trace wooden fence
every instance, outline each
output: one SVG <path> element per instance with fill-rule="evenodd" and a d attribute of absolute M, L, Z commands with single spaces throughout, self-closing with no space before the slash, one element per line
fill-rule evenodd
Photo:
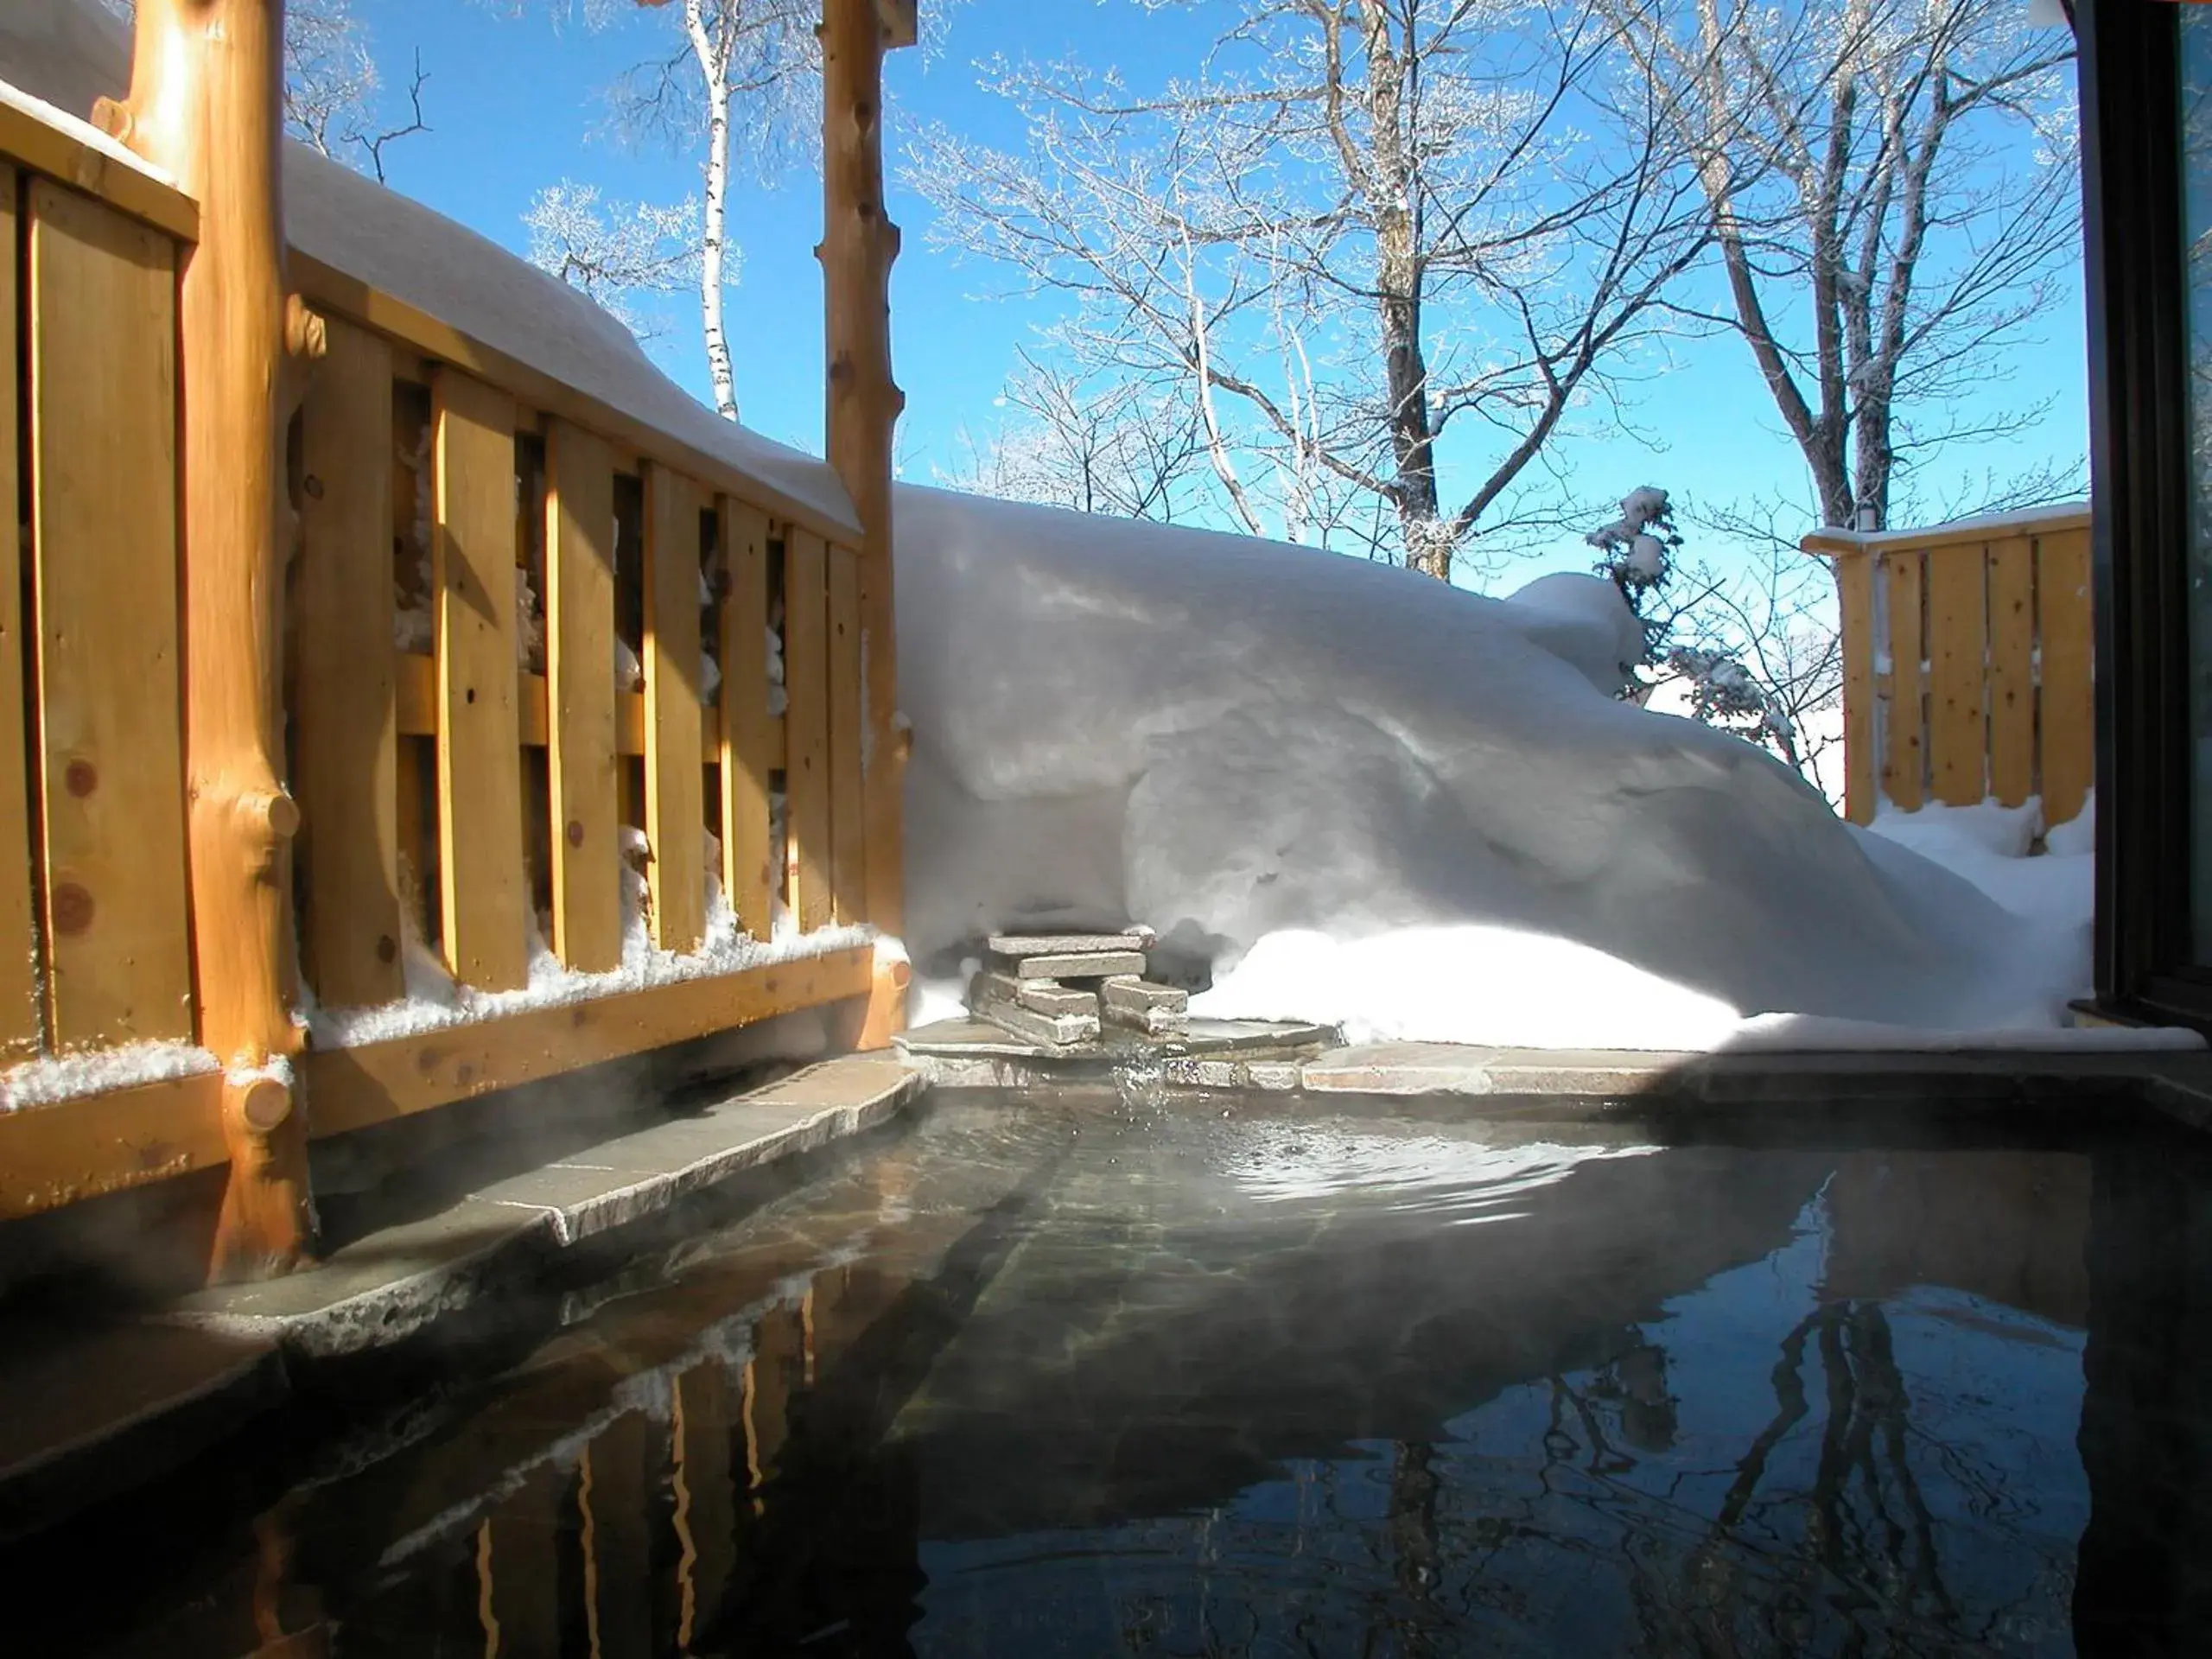
<path fill-rule="evenodd" d="M 1881 801 L 1910 811 L 1930 801 L 1961 806 L 1993 798 L 2012 806 L 2040 795 L 2045 823 L 2055 827 L 2079 814 L 2094 779 L 2094 731 L 2088 510 L 2077 505 L 1923 530 L 1866 534 L 1823 530 L 1803 539 L 1804 550 L 1833 561 L 1838 584 L 1843 647 L 1847 817 L 1871 823 Z"/>
<path fill-rule="evenodd" d="M 767 941 L 780 908 L 800 933 L 867 921 L 868 789 L 897 789 L 895 766 L 863 766 L 860 535 L 338 272 L 294 255 L 292 277 L 326 323 L 326 347 L 291 432 L 289 487 L 299 528 L 287 575 L 281 728 L 299 825 L 289 883 L 303 987 L 326 1008 L 399 1000 L 411 935 L 462 985 L 491 993 L 524 988 L 535 927 L 564 969 L 588 975 L 619 969 L 642 836 L 643 922 L 660 950 L 692 954 L 707 940 L 711 875 L 741 933 Z M 187 548 L 179 527 L 178 273 L 197 233 L 197 205 L 75 132 L 0 106 L 0 520 L 22 526 L 0 555 L 0 869 L 30 873 L 0 885 L 0 1058 L 87 1059 L 90 1081 L 50 1103 L 0 1111 L 0 1220 L 228 1160 L 215 1063 L 188 1064 L 200 1033 L 185 761 Z M 584 999 L 365 1046 L 311 1049 L 298 1062 L 310 1134 L 321 1136 L 783 1012 L 868 995 L 874 953 L 865 942 L 743 964 L 725 939 L 720 957 L 741 969 L 645 987 L 615 977 Z M 146 1042 L 180 1046 L 187 1074 L 144 1082 Z"/>

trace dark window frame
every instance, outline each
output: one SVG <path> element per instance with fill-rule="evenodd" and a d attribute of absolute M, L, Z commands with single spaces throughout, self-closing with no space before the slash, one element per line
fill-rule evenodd
<path fill-rule="evenodd" d="M 2090 0 L 2078 8 L 2091 447 L 2096 678 L 2096 984 L 2100 1005 L 2119 1015 L 2212 1027 L 2212 963 L 2195 960 L 2190 928 L 2190 804 L 2186 569 L 2189 505 L 2186 286 L 2183 265 L 2178 101 L 2178 7 L 2152 0 Z"/>

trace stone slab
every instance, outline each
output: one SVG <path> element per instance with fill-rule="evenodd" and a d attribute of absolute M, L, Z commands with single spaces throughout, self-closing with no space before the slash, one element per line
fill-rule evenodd
<path fill-rule="evenodd" d="M 150 1320 L 123 1319 L 59 1328 L 43 1321 L 10 1322 L 0 1329 L 0 1539 L 46 1527 L 179 1466 L 284 1399 L 289 1387 L 277 1347 L 264 1339 L 243 1341 Z"/>
<path fill-rule="evenodd" d="M 1090 1015 L 1095 1020 L 1100 1013 L 1100 998 L 1094 992 L 1063 985 L 1051 979 L 1027 980 L 1003 973 L 987 971 L 977 974 L 971 982 L 968 1003 L 972 1010 L 989 1002 L 1010 1002 L 1035 1014 L 1048 1015 Z"/>
<path fill-rule="evenodd" d="M 1134 929 L 1120 932 L 1085 933 L 1069 932 L 1036 935 L 995 934 L 989 937 L 987 946 L 993 955 L 1016 960 L 1040 955 L 1080 955 L 1149 950 L 1155 938 L 1149 929 Z"/>
<path fill-rule="evenodd" d="M 1335 1028 L 1301 1023 L 1192 1019 L 1185 1031 L 1160 1039 L 1147 1039 L 1111 1027 L 1103 1032 L 1100 1042 L 1059 1050 L 1025 1042 L 984 1021 L 969 1017 L 940 1021 L 897 1035 L 893 1044 L 908 1056 L 928 1058 L 932 1082 L 942 1080 L 936 1061 L 975 1058 L 1054 1061 L 1064 1066 L 1100 1067 L 1191 1054 L 1248 1054 L 1271 1058 L 1295 1058 L 1341 1041 Z M 1047 1079 L 1054 1074 L 1041 1069 L 1018 1086 Z"/>
<path fill-rule="evenodd" d="M 327 1360 L 389 1345 L 505 1287 L 525 1283 L 556 1254 L 620 1226 L 662 1214 L 683 1198 L 737 1174 L 858 1134 L 893 1115 L 927 1086 L 925 1074 L 899 1058 L 874 1055 L 826 1062 L 748 1094 L 568 1154 L 558 1160 L 492 1183 L 432 1216 L 376 1232 L 334 1251 L 319 1268 L 278 1281 L 198 1292 L 174 1306 L 164 1317 L 197 1329 L 277 1343 L 302 1357 Z"/>
<path fill-rule="evenodd" d="M 313 1358 L 335 1357 L 390 1345 L 480 1300 L 494 1283 L 533 1271 L 558 1241 L 546 1211 L 470 1198 L 423 1217 L 372 1233 L 333 1252 L 316 1268 L 266 1282 L 210 1287 L 175 1302 L 163 1316 L 173 1322 L 230 1337 L 280 1343 L 287 1351 Z"/>
<path fill-rule="evenodd" d="M 1178 1014 L 1188 1014 L 1189 994 L 1186 990 L 1129 976 L 1114 976 L 1101 981 L 1098 994 L 1102 1006 L 1109 1012 L 1163 1010 Z"/>
<path fill-rule="evenodd" d="M 1017 976 L 1022 979 L 1085 980 L 1124 976 L 1141 976 L 1146 966 L 1146 957 L 1138 951 L 1109 950 L 1086 952 L 1035 955 L 1021 958 L 1017 964 Z"/>
<path fill-rule="evenodd" d="M 989 1001 L 980 1004 L 973 1010 L 980 1018 L 1024 1040 L 1058 1048 L 1094 1040 L 1101 1035 L 1101 1021 L 1096 1013 L 1051 1014 L 1036 1013 L 1010 1001 Z"/>

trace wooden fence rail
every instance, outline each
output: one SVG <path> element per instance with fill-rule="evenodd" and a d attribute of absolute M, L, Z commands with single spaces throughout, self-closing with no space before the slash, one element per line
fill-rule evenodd
<path fill-rule="evenodd" d="M 298 259 L 305 297 L 324 318 L 324 347 L 289 434 L 289 496 L 299 517 L 283 614 L 283 782 L 301 810 L 287 882 L 299 942 L 298 986 L 326 1011 L 387 1005 L 405 995 L 410 938 L 474 991 L 523 990 L 540 947 L 572 974 L 610 974 L 638 935 L 678 956 L 719 939 L 707 972 L 652 986 L 618 976 L 574 1000 L 407 1039 L 310 1050 L 299 1064 L 308 1132 L 321 1136 L 789 1010 L 882 994 L 867 944 L 827 938 L 812 952 L 734 948 L 868 920 L 869 790 L 898 789 L 896 766 L 863 767 L 860 533 L 580 395 L 340 273 Z M 0 522 L 22 527 L 0 545 L 0 869 L 29 873 L 0 887 L 0 1065 L 80 1058 L 152 1040 L 180 1057 L 165 1077 L 124 1061 L 43 1104 L 0 1101 L 0 1220 L 226 1161 L 218 1061 L 200 1055 L 185 764 L 188 559 L 180 524 L 178 276 L 195 245 L 196 205 L 72 128 L 0 110 Z"/>
<path fill-rule="evenodd" d="M 2094 765 L 2088 511 L 2077 505 L 1916 531 L 1864 534 L 1826 530 L 1804 537 L 1803 550 L 1832 561 L 1838 585 L 1843 651 L 1847 817 L 1871 823 L 1881 801 L 1910 811 L 1929 801 L 1963 806 L 1993 798 L 2012 806 L 2039 795 L 2046 825 L 2064 823 L 2080 812 L 2092 785 Z"/>

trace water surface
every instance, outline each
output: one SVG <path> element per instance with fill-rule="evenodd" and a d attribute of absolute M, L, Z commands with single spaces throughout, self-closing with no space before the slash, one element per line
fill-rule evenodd
<path fill-rule="evenodd" d="M 79 1652 L 249 1653 L 289 1637 L 335 1655 L 559 1654 L 2020 1654 L 2201 1651 L 2212 1343 L 2201 1168 L 2182 1150 L 1869 1149 L 1649 1143 L 1628 1128 L 1472 1126 L 1257 1104 L 1134 1110 L 1108 1100 L 949 1097 L 817 1184 L 569 1300 L 566 1327 L 518 1367 L 311 1448 L 291 1489 L 165 1573 L 124 1573 L 113 1606 L 71 1615 Z"/>

